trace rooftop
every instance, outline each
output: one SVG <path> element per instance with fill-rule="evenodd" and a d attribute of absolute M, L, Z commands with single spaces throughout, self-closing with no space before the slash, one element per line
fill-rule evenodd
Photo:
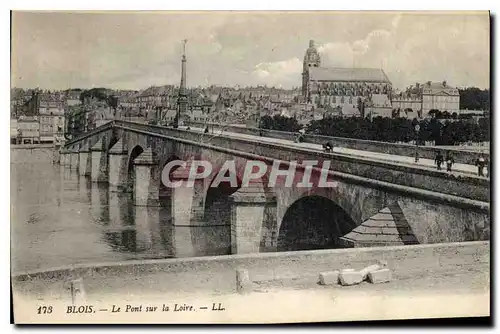
<path fill-rule="evenodd" d="M 433 82 L 429 81 L 424 84 L 424 88 L 437 89 L 454 89 L 454 87 L 451 87 L 446 81 L 440 82 Z"/>
<path fill-rule="evenodd" d="M 366 82 L 391 83 L 384 71 L 382 69 L 368 68 L 337 68 L 315 67 L 311 67 L 309 70 L 309 75 L 311 80 L 324 81 L 353 81 Z"/>

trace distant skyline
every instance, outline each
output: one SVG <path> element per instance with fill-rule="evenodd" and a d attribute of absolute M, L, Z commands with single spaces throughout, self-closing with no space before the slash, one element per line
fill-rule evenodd
<path fill-rule="evenodd" d="M 181 41 L 187 38 L 187 83 L 189 87 L 216 85 L 227 86 L 250 86 L 265 85 L 285 88 L 300 87 L 303 57 L 310 39 L 314 40 L 322 58 L 322 66 L 383 68 L 395 88 L 403 89 L 411 84 L 445 80 L 451 85 L 459 87 L 472 86 L 489 89 L 490 33 L 488 12 L 401 12 L 323 12 L 150 12 L 12 12 L 12 34 L 11 87 L 28 88 L 57 89 L 102 87 L 114 89 L 140 90 L 148 87 L 169 84 L 178 85 L 180 80 Z"/>

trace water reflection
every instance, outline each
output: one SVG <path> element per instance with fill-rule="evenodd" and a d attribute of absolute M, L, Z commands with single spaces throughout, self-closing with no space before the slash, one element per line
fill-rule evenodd
<path fill-rule="evenodd" d="M 133 259 L 145 259 L 230 254 L 230 226 L 173 226 L 171 211 L 171 203 L 168 192 L 163 194 L 161 207 L 141 207 L 133 205 L 132 194 L 128 193 L 110 191 L 106 184 L 91 182 L 89 178 L 79 175 L 77 171 L 61 166 L 53 165 L 48 160 L 44 165 L 37 161 L 35 169 L 24 156 L 22 163 L 17 163 L 14 158 L 11 175 L 12 221 L 12 269 L 16 271 L 36 270 L 82 263 L 87 263 Z"/>

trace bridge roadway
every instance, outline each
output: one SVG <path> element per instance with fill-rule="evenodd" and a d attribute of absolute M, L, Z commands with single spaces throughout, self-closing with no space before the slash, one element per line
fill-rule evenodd
<path fill-rule="evenodd" d="M 422 167 L 426 169 L 437 169 L 434 160 L 420 158 L 418 163 L 414 162 L 414 157 L 403 156 L 376 152 L 359 150 L 340 147 L 334 147 L 332 151 L 335 153 L 339 153 L 354 156 L 369 158 L 373 160 L 396 162 L 413 167 Z M 234 138 L 247 139 L 268 143 L 279 144 L 294 147 L 322 152 L 323 150 L 322 145 L 311 143 L 299 143 L 284 139 L 257 136 L 253 135 L 238 133 L 217 129 L 215 130 L 210 130 L 206 140 L 207 141 L 214 136 L 222 136 Z M 477 167 L 469 164 L 455 163 L 452 168 L 452 174 L 464 174 L 468 175 L 473 174 L 477 175 Z M 190 131 L 203 132 L 204 129 L 197 127 L 190 127 Z M 442 172 L 447 173 L 444 165 Z M 179 127 L 182 129 L 186 129 L 188 127 Z"/>

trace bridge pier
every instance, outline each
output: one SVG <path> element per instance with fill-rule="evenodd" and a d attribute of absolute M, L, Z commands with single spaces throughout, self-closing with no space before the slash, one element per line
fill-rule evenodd
<path fill-rule="evenodd" d="M 60 151 L 59 146 L 56 146 L 53 151 L 53 164 L 60 164 Z"/>
<path fill-rule="evenodd" d="M 61 152 L 61 165 L 66 167 L 70 165 L 70 155 L 68 151 L 64 150 L 62 151 Z"/>
<path fill-rule="evenodd" d="M 123 144 L 121 138 L 109 151 L 109 183 L 110 191 L 120 192 L 121 191 L 125 191 L 127 188 L 127 157 L 128 159 L 127 151 Z"/>
<path fill-rule="evenodd" d="M 185 168 L 179 168 L 172 173 L 170 177 L 172 183 L 181 181 L 185 184 L 179 187 L 171 188 L 171 213 L 173 225 L 178 226 L 193 226 L 208 225 L 208 223 L 204 221 L 204 207 L 203 203 L 204 185 L 203 179 L 195 179 L 193 187 L 186 186 L 185 183 L 188 179 L 190 164 L 188 163 Z"/>
<path fill-rule="evenodd" d="M 243 187 L 230 196 L 231 200 L 231 254 L 237 254 L 258 253 L 264 251 L 276 251 L 277 248 L 276 213 L 277 204 L 275 196 L 265 193 L 261 183 L 250 184 L 249 187 Z"/>
<path fill-rule="evenodd" d="M 92 165 L 91 174 L 91 180 L 94 182 L 108 182 L 107 169 L 107 156 L 105 151 L 104 151 L 102 139 L 100 139 L 91 149 L 91 167 Z"/>
<path fill-rule="evenodd" d="M 70 169 L 74 170 L 78 170 L 79 168 L 79 154 L 78 150 L 74 149 L 73 150 L 70 154 Z"/>
<path fill-rule="evenodd" d="M 79 156 L 79 165 L 78 172 L 79 170 L 79 175 L 84 176 L 90 176 L 91 174 L 91 167 L 92 169 L 91 160 L 91 152 L 87 143 L 80 149 Z"/>
<path fill-rule="evenodd" d="M 156 176 L 157 162 L 150 147 L 148 148 L 134 160 L 134 172 L 135 176 L 134 183 L 134 191 L 133 195 L 134 199 L 134 204 L 137 206 L 160 206 L 159 197 L 159 181 Z"/>

